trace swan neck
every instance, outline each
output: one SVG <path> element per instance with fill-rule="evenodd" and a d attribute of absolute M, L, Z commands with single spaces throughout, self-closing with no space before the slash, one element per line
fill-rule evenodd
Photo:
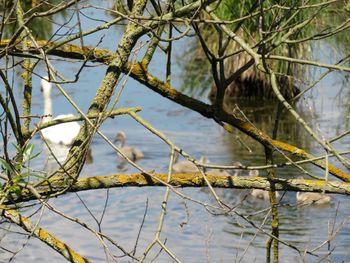
<path fill-rule="evenodd" d="M 122 135 L 120 139 L 119 137 L 119 147 L 121 148 L 125 146 L 125 139 Z"/>
<path fill-rule="evenodd" d="M 174 153 L 173 160 L 173 164 L 177 163 L 179 158 L 179 154 L 180 156 L 179 152 L 175 151 Z"/>
<path fill-rule="evenodd" d="M 48 122 L 52 120 L 52 104 L 51 97 L 49 93 L 45 93 L 47 94 L 44 94 L 44 114 L 43 121 L 44 123 Z"/>

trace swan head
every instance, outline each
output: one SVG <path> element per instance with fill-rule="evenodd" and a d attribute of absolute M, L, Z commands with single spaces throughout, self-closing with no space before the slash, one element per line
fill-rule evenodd
<path fill-rule="evenodd" d="M 125 142 L 126 136 L 124 132 L 123 131 L 119 131 L 116 135 L 115 138 L 115 142 L 118 142 L 123 145 Z"/>
<path fill-rule="evenodd" d="M 41 93 L 42 91 L 44 95 L 50 95 L 52 87 L 52 84 L 48 81 L 48 77 L 46 76 L 41 79 Z"/>
<path fill-rule="evenodd" d="M 259 176 L 259 171 L 257 170 L 250 170 L 249 172 L 249 176 L 252 177 Z"/>

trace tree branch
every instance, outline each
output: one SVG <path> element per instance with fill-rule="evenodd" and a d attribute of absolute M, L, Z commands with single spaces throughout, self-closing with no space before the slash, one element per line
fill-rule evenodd
<path fill-rule="evenodd" d="M 66 244 L 64 243 L 44 229 L 32 223 L 29 218 L 25 217 L 20 214 L 15 210 L 9 209 L 10 210 L 2 209 L 2 216 L 6 218 L 19 226 L 27 232 L 33 235 L 52 248 L 59 253 L 69 261 L 76 263 L 87 263 L 92 262 L 78 254 Z"/>
<path fill-rule="evenodd" d="M 316 192 L 321 192 L 348 195 L 350 195 L 350 183 L 331 181 L 296 179 L 288 179 L 274 178 L 270 179 L 263 177 L 231 176 L 212 175 L 206 175 L 206 178 L 213 188 L 220 188 L 255 189 L 285 191 Z M 43 198 L 49 198 L 58 193 L 62 194 L 61 190 L 69 187 L 66 192 L 75 192 L 99 189 L 103 189 L 132 186 L 140 187 L 159 186 L 167 186 L 163 183 L 167 181 L 168 174 L 155 174 L 149 175 L 137 173 L 138 174 L 119 174 L 81 178 L 79 178 L 70 188 L 68 183 L 61 180 L 51 180 L 36 187 L 36 191 Z M 200 173 L 193 173 L 191 174 L 172 174 L 168 184 L 174 188 L 179 187 L 207 187 L 206 181 Z M 37 199 L 29 190 L 23 189 L 21 197 L 13 195 L 11 200 L 6 200 L 5 204 L 17 203 Z"/>

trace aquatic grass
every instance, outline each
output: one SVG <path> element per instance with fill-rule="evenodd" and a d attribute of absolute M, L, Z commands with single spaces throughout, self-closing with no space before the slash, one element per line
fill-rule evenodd
<path fill-rule="evenodd" d="M 317 6 L 318 1 L 313 0 L 306 3 L 310 8 L 299 9 L 300 2 L 291 1 L 263 1 L 261 7 L 254 1 L 222 0 L 219 5 L 212 4 L 215 9 L 214 13 L 224 21 L 238 21 L 227 26 L 252 47 L 256 47 L 259 53 L 266 53 L 274 55 L 280 55 L 294 58 L 299 57 L 306 59 L 312 59 L 312 51 L 309 43 L 317 40 L 308 39 L 318 32 L 322 33 L 330 31 L 345 21 L 349 15 L 349 11 L 342 5 L 347 1 L 341 1 L 337 4 Z M 186 56 L 183 88 L 188 90 L 192 93 L 203 93 L 203 87 L 209 88 L 212 81 L 210 74 L 210 66 L 199 43 L 193 42 L 192 47 L 187 50 Z M 301 86 L 295 79 L 299 79 L 303 83 L 307 82 L 311 74 L 306 67 L 279 60 L 268 61 L 268 66 L 275 71 L 284 89 L 283 93 L 285 97 L 290 98 L 296 95 L 296 85 Z M 267 98 L 273 96 L 270 84 L 269 78 L 266 74 L 252 67 L 241 75 L 239 81 L 232 84 L 230 88 L 240 96 L 262 95 Z M 239 52 L 240 48 L 237 44 L 231 41 L 226 50 L 225 54 L 235 54 L 225 59 L 225 74 L 228 75 L 244 65 L 250 58 L 245 52 Z M 217 29 L 212 25 L 202 24 L 198 26 L 204 40 L 211 52 L 217 54 L 219 41 Z M 327 42 L 344 53 L 348 52 L 350 35 L 344 32 L 326 37 Z M 290 33 L 290 29 L 302 23 L 306 24 Z M 264 24 L 263 30 L 260 22 L 263 17 Z M 287 33 L 289 34 L 286 42 L 284 38 Z M 249 89 L 254 91 L 245 90 L 239 92 L 239 89 Z M 238 18 L 247 16 L 243 21 Z M 204 19 L 205 14 L 201 14 Z"/>

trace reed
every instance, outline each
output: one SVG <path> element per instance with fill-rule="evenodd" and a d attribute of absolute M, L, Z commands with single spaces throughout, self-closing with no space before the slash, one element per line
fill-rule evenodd
<path fill-rule="evenodd" d="M 301 8 L 299 1 L 285 1 L 282 8 L 281 1 L 262 1 L 261 7 L 254 1 L 222 0 L 213 12 L 224 21 L 237 21 L 227 26 L 252 47 L 261 54 L 277 55 L 295 58 L 312 59 L 312 47 L 316 40 L 311 40 L 298 42 L 296 40 L 305 39 L 319 32 L 330 31 L 329 25 L 339 25 L 348 18 L 349 13 L 342 3 L 320 6 L 317 0 L 307 2 L 308 8 Z M 212 87 L 208 97 L 214 100 L 216 93 L 216 86 L 211 84 L 212 82 L 210 65 L 198 40 L 193 42 L 191 48 L 187 50 L 185 62 L 185 71 L 188 76 L 184 78 L 183 87 L 189 88 L 192 93 L 204 92 L 198 86 Z M 253 66 L 241 74 L 226 90 L 225 96 L 232 97 L 261 97 L 270 99 L 275 97 L 270 85 L 269 75 Z M 287 99 L 293 98 L 309 80 L 311 75 L 306 67 L 279 60 L 266 60 L 268 67 L 278 74 L 282 94 Z M 245 52 L 234 41 L 230 41 L 225 51 L 225 55 L 232 54 L 224 60 L 226 76 L 230 75 L 249 61 L 251 57 Z M 211 24 L 202 24 L 197 27 L 211 52 L 218 54 L 220 33 L 218 27 Z M 342 45 L 346 49 L 350 40 L 349 34 L 334 34 L 325 39 L 334 46 Z M 286 43 L 283 39 L 288 32 L 288 40 L 296 41 L 295 43 Z M 207 15 L 203 13 L 201 18 L 208 19 Z M 305 20 L 309 22 L 298 28 Z M 228 41 L 224 36 L 221 41 Z M 238 20 L 243 17 L 247 19 Z M 294 32 L 290 34 L 292 28 Z"/>

